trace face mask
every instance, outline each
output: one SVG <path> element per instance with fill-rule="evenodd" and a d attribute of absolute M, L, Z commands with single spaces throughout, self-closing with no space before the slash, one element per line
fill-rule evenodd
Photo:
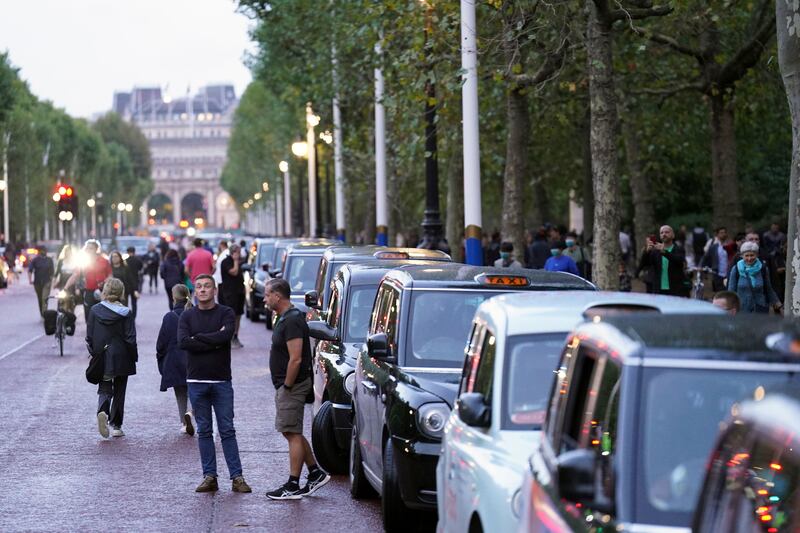
<path fill-rule="evenodd" d="M 560 255 L 560 249 L 556 248 L 550 250 L 551 254 L 551 255 L 555 257 Z"/>
<path fill-rule="evenodd" d="M 567 247 L 571 247 L 575 245 L 575 241 L 573 240 L 566 240 L 566 243 Z"/>
<path fill-rule="evenodd" d="M 512 255 L 508 252 L 500 252 L 500 255 L 501 259 L 506 260 L 510 259 L 510 255 Z"/>

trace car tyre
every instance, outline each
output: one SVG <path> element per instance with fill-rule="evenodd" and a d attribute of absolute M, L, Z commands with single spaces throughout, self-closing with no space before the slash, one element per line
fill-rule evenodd
<path fill-rule="evenodd" d="M 403 501 L 400 490 L 396 466 L 394 459 L 394 446 L 390 440 L 384 445 L 383 460 L 383 476 L 381 502 L 384 530 L 389 533 L 408 531 L 416 521 L 417 513 L 407 507 Z"/>
<path fill-rule="evenodd" d="M 347 450 L 343 450 L 336 444 L 333 414 L 333 406 L 330 401 L 324 401 L 320 407 L 312 422 L 312 443 L 313 451 L 318 463 L 323 469 L 332 474 L 343 475 L 348 472 L 348 465 L 349 455 Z"/>
<path fill-rule="evenodd" d="M 247 308 L 249 312 L 248 316 L 251 322 L 259 322 L 260 318 L 260 314 L 256 308 L 251 296 L 250 300 L 250 304 Z"/>
<path fill-rule="evenodd" d="M 354 419 L 351 435 L 351 439 L 349 459 L 349 467 L 350 489 L 351 496 L 355 499 L 363 499 L 375 497 L 377 495 L 364 474 L 360 446 L 358 442 L 358 430 Z"/>

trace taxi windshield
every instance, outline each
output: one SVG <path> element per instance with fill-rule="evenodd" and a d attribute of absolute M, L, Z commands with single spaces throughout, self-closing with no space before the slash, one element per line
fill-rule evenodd
<path fill-rule="evenodd" d="M 530 335 L 518 335 L 507 337 L 505 349 L 506 357 L 503 372 L 503 410 L 502 428 L 510 430 L 531 430 L 540 429 L 543 424 L 549 399 L 553 375 L 557 368 L 567 332 Z"/>
<path fill-rule="evenodd" d="M 462 368 L 464 360 L 464 349 L 475 312 L 479 305 L 486 299 L 502 293 L 498 291 L 482 291 L 466 289 L 442 291 L 428 290 L 414 291 L 411 301 L 409 332 L 409 347 L 406 351 L 406 366 Z"/>
<path fill-rule="evenodd" d="M 287 261 L 285 278 L 290 286 L 292 294 L 305 294 L 305 292 L 313 289 L 316 279 L 317 272 L 321 260 L 321 256 L 294 256 Z"/>
<path fill-rule="evenodd" d="M 348 302 L 346 334 L 344 340 L 350 343 L 361 343 L 365 342 L 370 320 L 373 305 L 377 291 L 377 285 L 368 285 L 366 286 L 357 286 L 351 288 Z"/>
<path fill-rule="evenodd" d="M 707 461 L 722 422 L 730 417 L 733 404 L 758 397 L 773 388 L 784 386 L 788 383 L 795 387 L 800 385 L 800 376 L 789 372 L 740 370 L 670 369 L 653 368 L 645 370 L 642 387 L 644 404 L 641 421 L 646 421 L 639 436 L 638 473 L 634 478 L 639 486 L 634 490 L 636 522 L 689 527 L 702 484 Z"/>
<path fill-rule="evenodd" d="M 265 263 L 270 263 L 273 259 L 274 247 L 274 243 L 266 243 L 260 245 L 258 249 L 258 255 L 255 264 L 259 267 Z"/>

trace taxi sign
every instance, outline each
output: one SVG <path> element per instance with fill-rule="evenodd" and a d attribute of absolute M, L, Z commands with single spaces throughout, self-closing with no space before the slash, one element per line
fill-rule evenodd
<path fill-rule="evenodd" d="M 372 255 L 377 259 L 391 260 L 392 259 L 409 259 L 408 253 L 404 252 L 379 251 Z"/>
<path fill-rule="evenodd" d="M 482 274 L 477 277 L 478 282 L 484 285 L 511 287 L 522 287 L 530 285 L 530 281 L 526 276 L 516 275 L 496 275 Z"/>

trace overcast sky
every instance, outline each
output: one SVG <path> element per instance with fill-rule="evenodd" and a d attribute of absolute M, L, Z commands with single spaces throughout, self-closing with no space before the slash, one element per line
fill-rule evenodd
<path fill-rule="evenodd" d="M 86 117 L 110 109 L 114 91 L 129 90 L 135 86 L 159 86 L 173 97 L 184 96 L 189 85 L 194 93 L 199 86 L 221 82 L 233 83 L 239 96 L 252 78 L 243 63 L 244 51 L 253 49 L 248 37 L 249 19 L 235 11 L 233 0 L 0 0 L 0 51 L 8 51 L 11 60 L 36 96 L 64 108 L 73 116 Z"/>

